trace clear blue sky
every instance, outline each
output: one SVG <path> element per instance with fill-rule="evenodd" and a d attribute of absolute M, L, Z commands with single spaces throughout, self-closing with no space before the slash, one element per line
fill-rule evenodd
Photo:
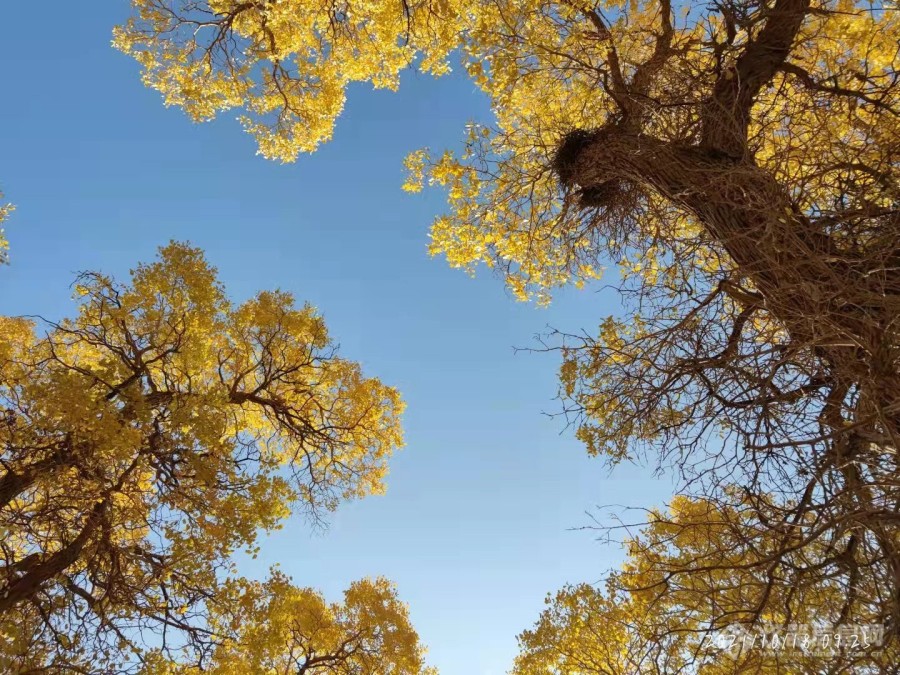
<path fill-rule="evenodd" d="M 259 289 L 280 287 L 320 307 L 345 356 L 362 361 L 366 371 L 401 389 L 409 407 L 404 419 L 408 445 L 392 462 L 387 495 L 342 506 L 324 533 L 313 533 L 298 519 L 264 542 L 260 559 L 242 567 L 247 575 L 262 575 L 276 561 L 300 584 L 318 587 L 335 600 L 352 579 L 381 573 L 396 581 L 434 664 L 446 675 L 500 675 L 508 670 L 516 650 L 515 635 L 536 620 L 546 595 L 566 582 L 597 581 L 621 559 L 618 547 L 599 544 L 591 532 L 571 530 L 590 522 L 585 512 L 600 504 L 650 505 L 662 501 L 668 488 L 641 470 L 623 466 L 610 477 L 598 460 L 591 460 L 554 412 L 557 356 L 513 352 L 551 325 L 566 330 L 593 329 L 601 317 L 616 310 L 614 295 L 568 291 L 548 310 L 513 301 L 499 280 L 484 272 L 474 280 L 426 254 L 428 225 L 445 204 L 439 192 L 410 196 L 401 192 L 403 156 L 422 145 L 440 148 L 458 143 L 468 119 L 487 119 L 488 107 L 469 82 L 455 75 L 438 81 L 409 72 L 398 94 L 355 87 L 332 142 L 291 166 L 269 163 L 255 156 L 253 144 L 229 115 L 214 124 L 194 125 L 140 84 L 135 63 L 110 48 L 110 28 L 128 12 L 125 1 L 57 2 L 4 2 L 0 8 L 0 189 L 19 207 L 7 226 L 13 265 L 0 269 L 0 313 L 59 317 L 73 312 L 69 286 L 76 270 L 97 269 L 122 276 L 138 261 L 151 259 L 158 246 L 174 238 L 202 246 L 234 298 L 245 298 Z"/>

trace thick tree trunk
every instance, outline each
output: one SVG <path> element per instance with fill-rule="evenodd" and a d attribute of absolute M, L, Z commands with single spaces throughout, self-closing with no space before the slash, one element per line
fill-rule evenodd
<path fill-rule="evenodd" d="M 896 367 L 898 346 L 896 321 L 900 313 L 900 257 L 893 251 L 872 255 L 842 250 L 832 237 L 794 207 L 785 189 L 750 160 L 733 161 L 696 147 L 674 145 L 642 134 L 629 134 L 614 127 L 596 133 L 592 141 L 584 145 L 571 170 L 571 181 L 586 189 L 612 181 L 624 181 L 655 191 L 697 218 L 712 239 L 725 249 L 743 274 L 765 298 L 766 309 L 786 327 L 794 341 L 817 350 L 844 374 L 840 379 L 864 384 L 879 401 L 882 411 L 896 416 L 900 393 L 900 379 Z"/>

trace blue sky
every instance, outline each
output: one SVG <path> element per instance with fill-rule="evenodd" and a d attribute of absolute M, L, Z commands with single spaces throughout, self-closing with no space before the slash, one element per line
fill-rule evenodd
<path fill-rule="evenodd" d="M 247 575 L 261 575 L 276 561 L 300 584 L 318 587 L 334 600 L 352 579 L 381 573 L 396 581 L 433 663 L 446 675 L 500 675 L 508 670 L 516 651 L 515 635 L 536 620 L 546 595 L 566 582 L 597 581 L 620 560 L 619 548 L 596 542 L 593 532 L 573 529 L 590 523 L 586 513 L 599 504 L 651 505 L 664 499 L 668 486 L 638 468 L 622 467 L 610 475 L 598 460 L 591 460 L 560 418 L 554 418 L 557 357 L 553 354 L 513 353 L 549 327 L 592 330 L 602 316 L 616 311 L 615 295 L 593 291 L 567 291 L 547 310 L 514 301 L 496 278 L 483 271 L 475 280 L 426 255 L 428 225 L 444 206 L 442 194 L 406 195 L 400 189 L 404 154 L 426 145 L 437 149 L 458 143 L 467 120 L 488 118 L 488 107 L 469 81 L 457 75 L 438 80 L 408 72 L 398 94 L 354 87 L 332 143 L 288 166 L 263 161 L 229 114 L 213 124 L 195 125 L 140 84 L 135 63 L 109 48 L 111 27 L 127 13 L 126 2 L 78 2 L 45 2 L 38 17 L 30 2 L 4 3 L 0 9 L 0 187 L 18 208 L 7 226 L 13 265 L 0 269 L 0 313 L 59 317 L 73 312 L 69 286 L 76 270 L 97 269 L 121 276 L 173 237 L 203 247 L 234 299 L 242 299 L 261 289 L 280 287 L 318 306 L 346 356 L 363 362 L 366 372 L 400 388 L 409 407 L 405 417 L 407 447 L 392 461 L 387 495 L 342 506 L 325 532 L 313 532 L 298 518 L 264 542 L 260 558 L 241 567 Z"/>

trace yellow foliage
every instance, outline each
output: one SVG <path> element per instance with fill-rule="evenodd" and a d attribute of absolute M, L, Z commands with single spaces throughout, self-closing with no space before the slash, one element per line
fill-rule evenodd
<path fill-rule="evenodd" d="M 563 135 L 574 129 L 596 129 L 619 114 L 616 90 L 634 83 L 643 65 L 651 62 L 668 3 L 652 0 L 629 2 L 606 0 L 593 9 L 568 2 L 449 0 L 406 2 L 321 3 L 299 0 L 273 2 L 133 0 L 134 16 L 115 31 L 114 46 L 138 59 L 147 84 L 161 92 L 167 105 L 178 105 L 196 120 L 210 119 L 223 110 L 242 109 L 241 120 L 264 156 L 288 162 L 330 138 L 351 82 L 367 82 L 378 88 L 397 88 L 401 69 L 412 66 L 436 75 L 449 71 L 448 55 L 458 50 L 470 77 L 491 100 L 494 126 L 469 125 L 464 154 L 415 152 L 407 160 L 406 190 L 416 191 L 426 183 L 447 187 L 450 213 L 435 219 L 430 252 L 445 255 L 451 265 L 470 270 L 480 262 L 502 271 L 516 296 L 546 301 L 553 286 L 599 277 L 598 254 L 636 245 L 641 257 L 623 266 L 623 273 L 645 275 L 652 284 L 663 274 L 675 275 L 665 250 L 696 239 L 696 222 L 658 206 L 643 209 L 632 235 L 587 229 L 581 212 L 567 205 L 549 165 Z M 822 204 L 848 168 L 834 158 L 853 157 L 861 163 L 890 148 L 897 132 L 896 89 L 889 87 L 896 67 L 897 11 L 872 11 L 856 0 L 816 0 L 791 53 L 791 66 L 759 94 L 753 110 L 751 136 L 756 161 L 781 181 L 805 176 L 799 207 Z M 653 65 L 642 99 L 652 103 L 642 132 L 676 142 L 690 142 L 699 124 L 700 105 L 731 58 L 735 59 L 755 29 L 727 22 L 720 13 L 685 8 L 683 17 L 668 17 L 672 29 L 667 58 Z M 647 237 L 661 237 L 667 244 L 648 251 Z M 694 250 L 695 264 L 702 265 L 703 250 Z M 835 94 L 846 89 L 861 96 Z M 718 63 L 712 45 L 722 50 Z"/>
<path fill-rule="evenodd" d="M 320 593 L 312 589 L 295 587 L 286 576 L 276 570 L 264 583 L 235 578 L 223 584 L 209 612 L 210 628 L 215 632 L 217 645 L 204 669 L 188 664 L 192 660 L 173 661 L 159 652 L 150 653 L 142 675 L 190 675 L 203 672 L 213 675 L 268 675 L 272 673 L 299 672 L 315 675 L 436 675 L 436 671 L 423 665 L 425 650 L 409 620 L 407 607 L 397 598 L 395 586 L 384 578 L 364 579 L 353 583 L 345 592 L 342 603 L 328 603 Z"/>
<path fill-rule="evenodd" d="M 884 672 L 896 659 L 896 644 L 882 651 L 858 648 L 831 654 L 825 649 L 805 651 L 792 647 L 768 649 L 758 642 L 727 639 L 727 629 L 741 627 L 751 635 L 761 635 L 763 630 L 788 635 L 796 626 L 816 628 L 836 625 L 840 619 L 854 626 L 876 626 L 880 620 L 877 605 L 864 605 L 862 612 L 842 617 L 847 595 L 835 575 L 842 561 L 834 556 L 835 545 L 823 541 L 775 562 L 773 554 L 785 544 L 784 535 L 764 527 L 739 488 L 734 488 L 730 505 L 684 496 L 674 497 L 668 513 L 651 512 L 644 529 L 626 541 L 628 556 L 621 570 L 613 573 L 602 588 L 586 584 L 567 586 L 550 598 L 536 625 L 519 636 L 520 651 L 511 675 L 605 675 L 611 673 L 734 675 L 750 672 L 793 675 L 820 671 L 827 667 L 844 672 Z M 807 567 L 810 576 L 805 583 L 792 587 L 776 583 L 783 565 Z M 877 597 L 880 589 L 862 584 L 855 591 L 862 596 Z M 773 610 L 758 615 L 755 611 L 764 596 Z"/>
<path fill-rule="evenodd" d="M 396 390 L 362 374 L 358 364 L 339 357 L 319 313 L 308 305 L 297 307 L 290 293 L 267 291 L 234 306 L 199 249 L 173 242 L 161 250 L 157 261 L 136 266 L 126 286 L 98 273 L 81 274 L 76 287 L 77 317 L 47 326 L 46 336 L 38 338 L 30 321 L 0 317 L 0 407 L 6 411 L 0 426 L 2 457 L 0 530 L 6 543 L 0 563 L 2 631 L 25 622 L 46 640 L 66 631 L 64 607 L 69 603 L 99 622 L 98 635 L 119 620 L 150 625 L 172 612 L 190 617 L 201 599 L 217 587 L 217 575 L 230 567 L 230 555 L 239 548 L 252 550 L 259 531 L 275 529 L 294 509 L 318 515 L 346 499 L 382 492 L 387 459 L 402 443 L 400 417 L 403 405 Z M 12 643 L 0 643 L 0 653 L 16 662 L 26 656 Z"/>

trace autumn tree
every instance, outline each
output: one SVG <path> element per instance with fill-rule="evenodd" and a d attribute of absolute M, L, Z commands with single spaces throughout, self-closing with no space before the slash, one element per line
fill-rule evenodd
<path fill-rule="evenodd" d="M 644 613 L 647 607 L 641 607 L 613 584 L 604 590 L 587 584 L 569 585 L 546 600 L 547 606 L 534 627 L 519 636 L 520 652 L 511 671 L 514 675 L 551 675 L 576 673 L 587 675 L 615 675 L 627 673 L 643 673 L 655 675 L 678 675 L 684 672 L 690 661 L 686 633 L 671 633 L 652 640 L 646 622 L 656 617 Z"/>
<path fill-rule="evenodd" d="M 756 673 L 795 675 L 811 673 L 890 673 L 900 664 L 896 645 L 884 647 L 878 623 L 880 604 L 871 601 L 878 589 L 865 587 L 872 581 L 861 576 L 858 592 L 870 599 L 837 639 L 835 625 L 841 625 L 840 614 L 850 607 L 838 575 L 819 575 L 820 586 L 787 586 L 778 577 L 780 571 L 770 563 L 779 555 L 779 536 L 750 509 L 723 507 L 709 500 L 677 497 L 667 511 L 651 510 L 643 519 L 648 524 L 636 530 L 620 524 L 628 554 L 625 564 L 600 587 L 587 584 L 569 585 L 547 599 L 547 607 L 534 627 L 519 636 L 520 651 L 511 675 L 615 675 L 623 673 L 729 675 Z M 823 540 L 795 549 L 784 564 L 810 569 L 828 565 L 832 554 Z"/>
<path fill-rule="evenodd" d="M 139 59 L 145 82 L 198 120 L 235 108 L 264 156 L 288 162 L 329 137 L 351 81 L 395 88 L 404 66 L 441 75 L 454 51 L 491 102 L 496 119 L 472 123 L 460 152 L 416 152 L 408 158 L 410 191 L 432 183 L 446 187 L 450 209 L 432 225 L 432 251 L 459 267 L 489 266 L 499 272 L 518 296 L 546 300 L 554 287 L 596 279 L 604 262 L 617 262 L 625 310 L 600 322 L 599 334 L 563 335 L 549 346 L 563 349 L 562 396 L 589 451 L 614 461 L 644 457 L 683 476 L 682 489 L 728 509 L 750 510 L 775 538 L 762 566 L 775 585 L 813 591 L 825 581 L 840 585 L 847 607 L 837 615 L 847 622 L 861 615 L 886 625 L 890 640 L 900 636 L 900 556 L 897 446 L 900 433 L 900 283 L 898 13 L 895 4 L 849 0 L 732 0 L 675 5 L 667 0 L 585 3 L 542 0 L 438 0 L 316 3 L 305 0 L 133 0 L 134 16 L 115 33 L 115 45 Z"/>
<path fill-rule="evenodd" d="M 360 366 L 339 356 L 320 315 L 310 306 L 297 306 L 290 294 L 279 291 L 262 292 L 241 304 L 233 304 L 199 250 L 174 242 L 160 250 L 158 261 L 137 266 L 126 285 L 94 271 L 76 279 L 77 317 L 60 321 L 0 317 L 0 464 L 0 668 L 5 672 L 43 668 L 78 671 L 86 659 L 90 673 L 139 662 L 147 634 L 163 653 L 206 640 L 209 605 L 223 575 L 232 573 L 232 554 L 239 550 L 255 551 L 258 532 L 275 529 L 292 510 L 318 518 L 343 500 L 380 492 L 388 458 L 402 443 L 399 418 L 403 406 L 397 391 L 361 374 Z"/>
<path fill-rule="evenodd" d="M 283 573 L 276 571 L 264 582 L 250 582 L 239 578 L 225 583 L 211 605 L 209 616 L 210 628 L 215 637 L 214 647 L 207 653 L 187 652 L 174 661 L 156 651 L 148 657 L 144 675 L 192 675 L 197 672 L 218 675 L 267 675 L 271 673 L 295 673 L 299 675 L 437 675 L 423 664 L 424 650 L 410 622 L 407 607 L 398 599 L 395 587 L 383 578 L 356 581 L 345 591 L 343 603 L 328 603 L 316 590 L 296 587 Z"/>

